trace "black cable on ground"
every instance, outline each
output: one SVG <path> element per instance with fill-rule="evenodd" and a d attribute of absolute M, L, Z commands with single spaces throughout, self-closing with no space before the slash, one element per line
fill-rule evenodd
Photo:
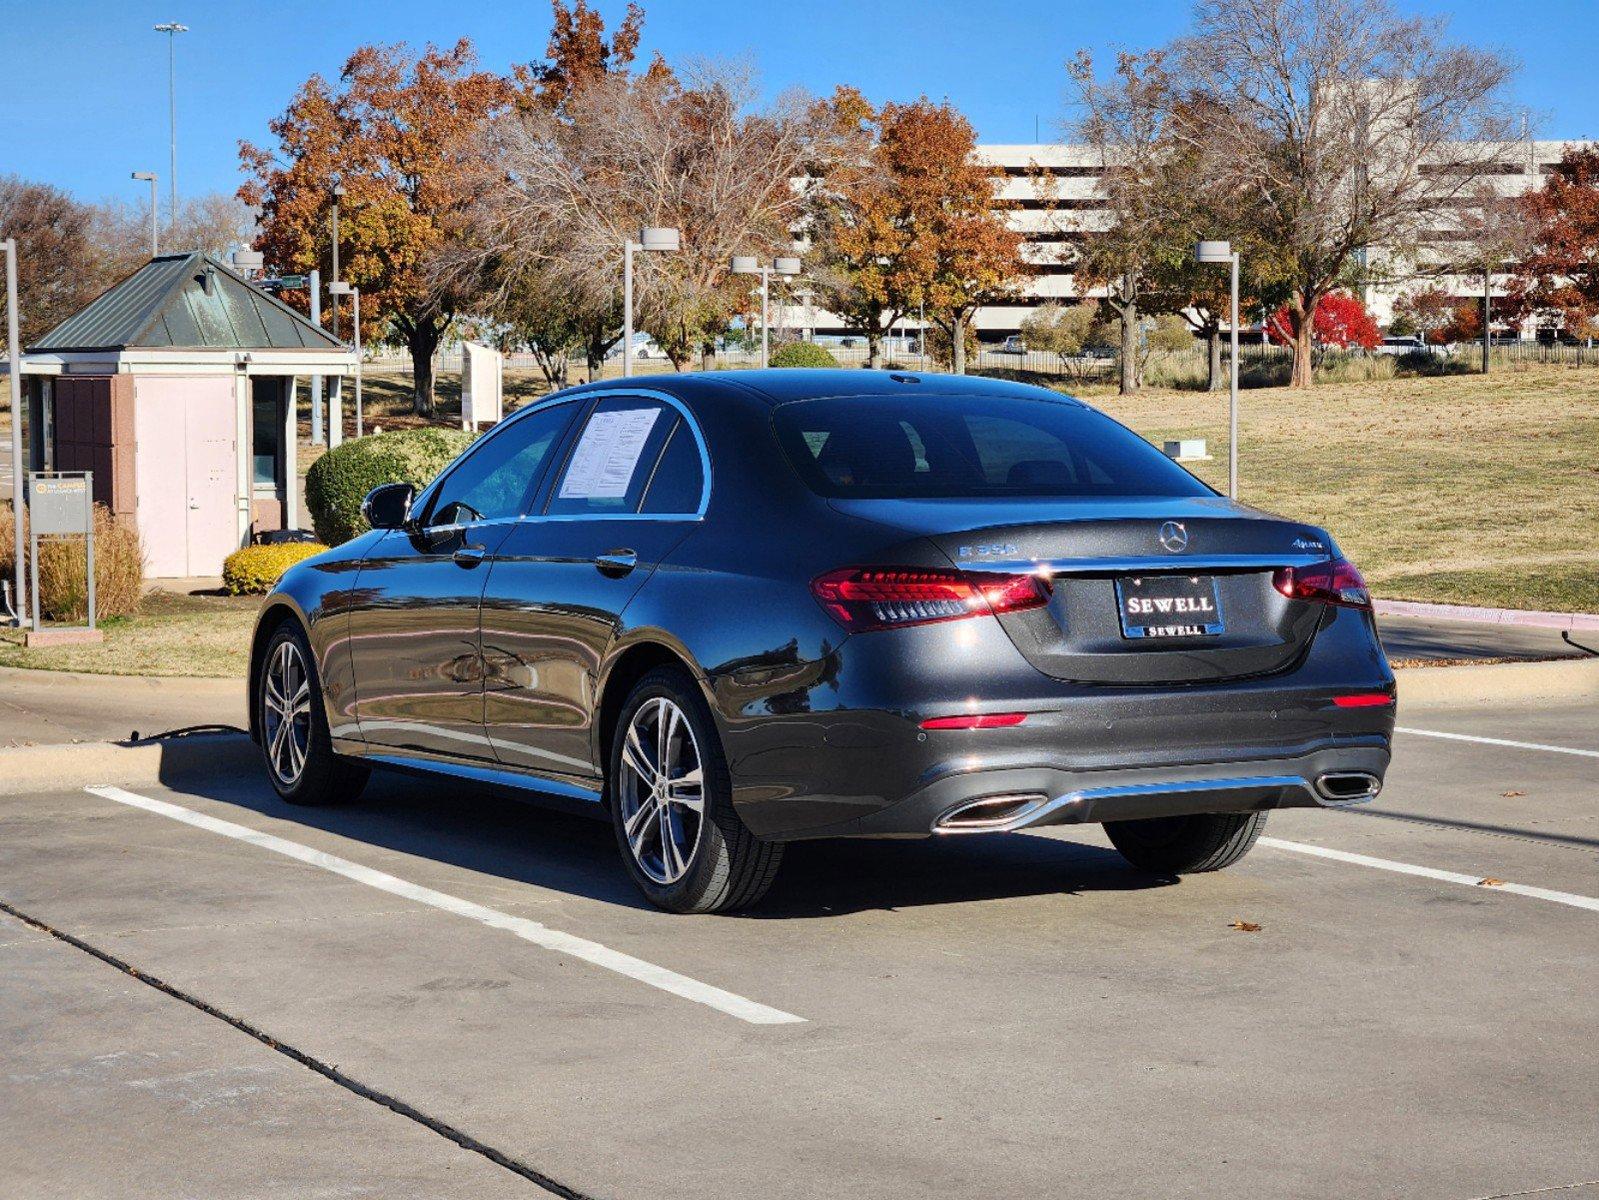
<path fill-rule="evenodd" d="M 361 1083 L 333 1066 L 275 1038 L 241 1018 L 227 1014 L 199 998 L 137 968 L 111 954 L 22 911 L 0 899 L 0 911 L 119 970 L 134 979 L 227 1024 L 355 1094 L 408 1119 L 565 1200 L 594 1200 L 519 1160 L 480 1141 L 449 1124 L 423 1112 L 399 1098 Z"/>

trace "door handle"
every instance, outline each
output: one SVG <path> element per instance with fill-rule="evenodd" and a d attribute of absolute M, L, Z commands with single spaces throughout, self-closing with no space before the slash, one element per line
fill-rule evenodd
<path fill-rule="evenodd" d="M 474 567 L 484 560 L 486 552 L 483 546 L 463 546 L 453 552 L 453 561 L 463 567 Z"/>
<path fill-rule="evenodd" d="M 630 549 L 620 548 L 596 555 L 594 562 L 599 571 L 603 574 L 620 577 L 632 571 L 637 566 L 637 553 Z"/>

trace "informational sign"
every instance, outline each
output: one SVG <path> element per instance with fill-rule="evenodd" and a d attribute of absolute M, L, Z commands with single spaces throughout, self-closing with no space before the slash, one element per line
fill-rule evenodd
<path fill-rule="evenodd" d="M 646 442 L 661 410 L 656 407 L 598 413 L 591 417 L 574 453 L 559 493 L 561 499 L 599 499 L 624 497 L 628 491 Z"/>
<path fill-rule="evenodd" d="M 462 387 L 462 428 L 475 430 L 479 423 L 494 424 L 502 418 L 503 370 L 502 354 L 490 347 L 469 342 L 463 344 Z"/>
<path fill-rule="evenodd" d="M 39 535 L 83 534 L 92 528 L 92 496 L 90 479 L 87 474 L 59 475 L 36 473 L 30 477 L 30 514 L 32 530 Z"/>
<path fill-rule="evenodd" d="M 96 622 L 96 587 L 94 549 L 92 472 L 33 472 L 28 477 L 28 507 L 29 513 L 32 616 L 32 630 L 41 630 L 38 572 L 38 543 L 42 537 L 82 536 L 85 545 L 88 629 L 94 630 Z"/>

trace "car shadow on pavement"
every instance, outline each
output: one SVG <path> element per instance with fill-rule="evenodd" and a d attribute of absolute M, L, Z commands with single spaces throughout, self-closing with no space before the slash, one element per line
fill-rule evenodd
<path fill-rule="evenodd" d="M 608 823 L 547 808 L 449 780 L 424 780 L 379 770 L 359 799 L 341 806 L 314 808 L 285 804 L 261 776 L 248 772 L 190 774 L 170 784 L 174 789 L 408 855 L 619 906 L 650 910 L 627 876 Z M 998 834 L 979 837 L 801 842 L 790 846 L 775 886 L 765 900 L 738 915 L 756 919 L 804 919 L 933 905 L 1083 892 L 1142 890 L 1178 882 L 1133 869 L 1112 849 L 1053 838 Z M 366 858 L 364 864 L 409 878 L 403 866 Z"/>

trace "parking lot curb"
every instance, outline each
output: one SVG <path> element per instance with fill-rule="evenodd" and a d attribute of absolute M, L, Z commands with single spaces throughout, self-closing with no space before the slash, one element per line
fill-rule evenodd
<path fill-rule="evenodd" d="M 261 753 L 244 734 L 201 734 L 184 737 L 135 743 L 87 742 L 0 749 L 0 795 L 57 791 L 100 784 L 143 785 L 166 783 L 178 777 L 202 772 L 212 774 L 257 768 Z"/>
<path fill-rule="evenodd" d="M 1373 603 L 1378 616 L 1390 616 L 1496 624 L 1524 627 L 1562 629 L 1570 631 L 1599 630 L 1599 614 L 1593 614 L 1535 610 L 1524 610 L 1406 601 L 1376 599 Z"/>
<path fill-rule="evenodd" d="M 1599 699 L 1599 658 L 1554 661 L 1400 668 L 1395 671 L 1401 705 L 1416 703 L 1437 706 L 1564 700 Z"/>

